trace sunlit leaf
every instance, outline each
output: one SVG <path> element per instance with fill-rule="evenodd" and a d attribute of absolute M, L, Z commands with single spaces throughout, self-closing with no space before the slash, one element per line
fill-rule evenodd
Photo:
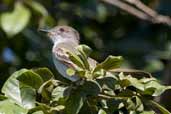
<path fill-rule="evenodd" d="M 77 47 L 77 51 L 78 50 L 80 54 L 79 53 L 80 57 L 84 63 L 85 66 L 88 70 L 90 66 L 89 67 L 88 58 L 88 57 L 92 51 L 91 48 L 87 47 L 89 46 L 84 45 L 80 45 Z"/>
<path fill-rule="evenodd" d="M 171 89 L 171 86 L 166 86 L 162 85 L 157 81 L 151 81 L 145 84 L 145 89 L 151 89 L 149 88 L 153 89 L 154 93 L 153 92 L 152 96 L 158 96 L 162 94 L 164 92 L 169 89 Z"/>
<path fill-rule="evenodd" d="M 57 101 L 61 98 L 65 98 L 64 97 L 69 95 L 66 94 L 69 94 L 69 89 L 70 88 L 66 87 L 59 86 L 55 88 L 52 92 L 52 99 L 53 101 Z"/>
<path fill-rule="evenodd" d="M 22 69 L 12 74 L 9 78 L 5 83 L 2 88 L 2 93 L 4 93 L 6 97 L 7 97 L 15 102 L 15 103 L 28 109 L 33 108 L 35 105 L 35 96 L 36 98 L 35 94 L 36 94 L 34 89 L 30 87 L 22 85 L 16 78 L 29 71 L 30 70 L 24 69 Z"/>
<path fill-rule="evenodd" d="M 76 71 L 73 69 L 72 68 L 68 68 L 66 71 L 67 75 L 71 76 L 75 75 Z"/>
<path fill-rule="evenodd" d="M 24 5 L 18 2 L 16 2 L 14 9 L 12 12 L 7 12 L 2 14 L 1 17 L 1 23 L 2 29 L 6 32 L 9 37 L 11 37 L 22 31 L 26 26 L 28 23 L 30 19 L 30 15 L 31 15 L 29 10 L 25 7 L 24 6 Z"/>
<path fill-rule="evenodd" d="M 102 109 L 100 109 L 98 113 L 99 114 L 108 114 Z"/>
<path fill-rule="evenodd" d="M 68 51 L 67 54 L 68 54 L 71 61 L 79 67 L 81 68 L 85 68 L 85 66 L 81 59 L 80 60 L 79 56 L 73 53 Z"/>
<path fill-rule="evenodd" d="M 153 111 L 144 111 L 139 114 L 157 114 Z"/>
<path fill-rule="evenodd" d="M 5 101 L 0 101 L 0 114 L 27 114 L 27 111 L 29 110 L 22 108 L 24 107 L 21 107 L 18 105 L 9 100 L 3 100 Z"/>
<path fill-rule="evenodd" d="M 124 59 L 120 56 L 110 56 L 106 58 L 105 61 L 104 61 L 101 63 L 97 65 L 96 69 L 101 68 L 105 69 L 106 70 L 110 70 L 120 67 L 121 64 L 123 60 Z"/>

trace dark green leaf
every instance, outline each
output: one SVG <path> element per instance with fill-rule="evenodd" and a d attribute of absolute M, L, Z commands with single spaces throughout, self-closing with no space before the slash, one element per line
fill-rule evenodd
<path fill-rule="evenodd" d="M 78 114 L 83 105 L 84 101 L 84 96 L 82 96 L 82 93 L 81 95 L 79 91 L 72 91 L 72 93 L 71 93 L 69 98 L 68 99 L 65 104 L 65 114 Z"/>
<path fill-rule="evenodd" d="M 85 81 L 83 85 L 79 87 L 81 88 L 78 88 L 82 91 L 79 91 L 83 93 L 83 95 L 88 95 L 88 96 L 92 95 L 96 96 L 98 94 L 102 91 L 100 86 L 98 82 L 97 81 L 89 80 L 90 81 Z"/>
<path fill-rule="evenodd" d="M 17 77 L 18 80 L 24 84 L 25 84 L 33 88 L 38 90 L 41 85 L 43 84 L 43 80 L 41 76 L 37 74 L 30 70 L 28 70 L 28 71 L 23 73 Z"/>
<path fill-rule="evenodd" d="M 53 78 L 54 78 L 54 76 L 52 72 L 47 68 L 39 68 L 37 69 L 33 69 L 33 71 L 41 76 L 44 82 L 49 80 Z"/>

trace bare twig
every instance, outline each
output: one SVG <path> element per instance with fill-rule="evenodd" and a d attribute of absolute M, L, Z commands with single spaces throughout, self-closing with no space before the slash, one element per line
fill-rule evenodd
<path fill-rule="evenodd" d="M 119 8 L 139 18 L 143 20 L 149 21 L 153 23 L 160 23 L 165 24 L 171 26 L 171 18 L 168 16 L 161 15 L 159 14 L 155 11 L 144 4 L 141 1 L 137 0 L 101 0 L 103 1 L 110 4 L 114 5 Z"/>

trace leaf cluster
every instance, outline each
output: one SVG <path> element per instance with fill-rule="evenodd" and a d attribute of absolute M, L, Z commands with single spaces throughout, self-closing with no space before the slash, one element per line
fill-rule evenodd
<path fill-rule="evenodd" d="M 1 91 L 3 95 L 0 96 L 0 113 L 11 114 L 84 114 L 85 112 L 93 114 L 154 114 L 159 112 L 162 114 L 170 114 L 170 112 L 153 100 L 155 96 L 160 96 L 163 92 L 171 88 L 171 86 L 165 86 L 161 84 L 158 80 L 150 76 L 148 77 L 132 76 L 131 73 L 125 74 L 124 69 L 121 73 L 111 72 L 114 68 L 116 72 L 118 67 L 119 68 L 122 62 L 123 58 L 119 56 L 110 56 L 106 58 L 103 62 L 94 64 L 90 63 L 89 57 L 91 50 L 88 46 L 84 45 L 77 46 L 78 53 L 67 52 L 71 61 L 77 66 L 74 70 L 70 68 L 66 71 L 69 76 L 77 75 L 81 79 L 75 82 L 64 82 L 56 79 L 52 72 L 48 68 L 28 69 L 22 69 L 13 73 L 5 83 Z M 159 110 L 157 112 L 153 109 Z M 138 74 L 141 75 L 141 72 Z"/>

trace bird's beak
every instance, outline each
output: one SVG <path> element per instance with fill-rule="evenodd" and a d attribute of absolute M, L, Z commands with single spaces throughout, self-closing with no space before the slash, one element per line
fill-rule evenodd
<path fill-rule="evenodd" d="M 37 30 L 40 32 L 47 33 L 51 32 L 50 31 L 50 29 L 43 29 L 41 28 Z"/>

